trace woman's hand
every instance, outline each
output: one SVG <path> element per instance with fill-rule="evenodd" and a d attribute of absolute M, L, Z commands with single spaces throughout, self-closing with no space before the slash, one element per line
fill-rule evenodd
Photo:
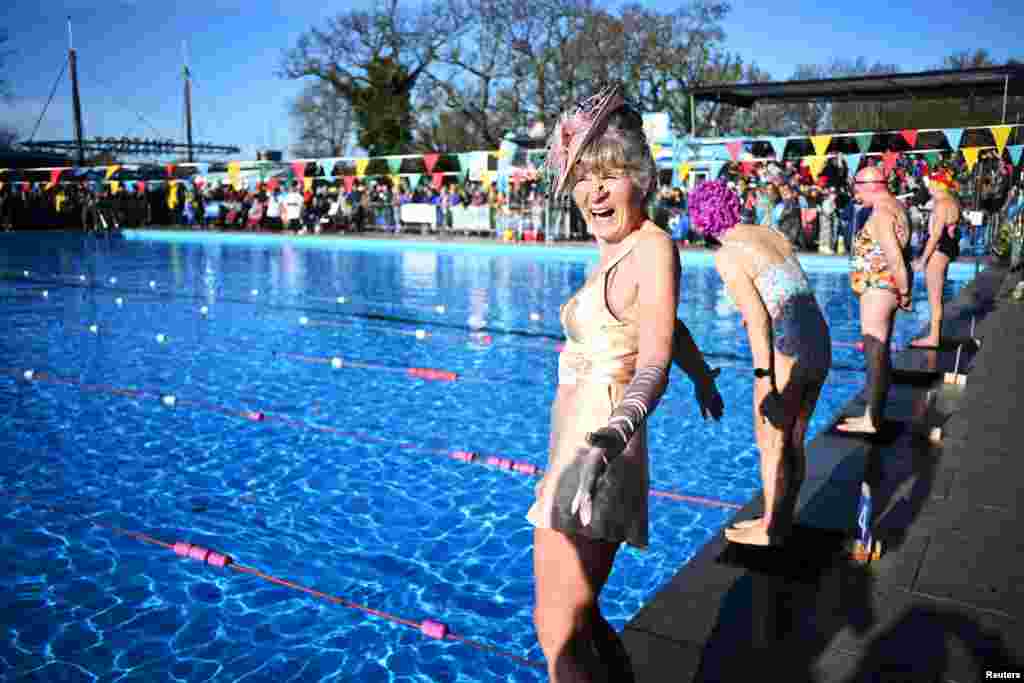
<path fill-rule="evenodd" d="M 710 371 L 704 380 L 694 384 L 696 398 L 701 412 L 702 418 L 706 420 L 709 415 L 716 421 L 720 420 L 724 412 L 724 402 L 716 386 L 715 379 L 721 372 L 721 368 L 717 368 Z"/>
<path fill-rule="evenodd" d="M 578 514 L 582 526 L 588 526 L 592 518 L 592 504 L 598 483 L 606 471 L 611 460 L 621 455 L 626 445 L 616 430 L 605 427 L 586 435 L 589 446 L 578 448 L 576 456 L 580 463 L 580 473 L 577 491 L 572 501 L 570 509 L 571 514 Z"/>

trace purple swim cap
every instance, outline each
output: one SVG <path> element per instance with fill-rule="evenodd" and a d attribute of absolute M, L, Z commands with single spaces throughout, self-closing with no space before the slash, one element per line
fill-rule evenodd
<path fill-rule="evenodd" d="M 696 232 L 716 239 L 740 222 L 740 200 L 736 193 L 731 190 L 723 180 L 701 182 L 691 191 L 688 198 L 689 213 L 691 224 Z"/>

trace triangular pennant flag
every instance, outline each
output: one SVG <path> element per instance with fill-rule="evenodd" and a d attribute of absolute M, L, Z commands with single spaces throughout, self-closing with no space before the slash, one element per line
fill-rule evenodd
<path fill-rule="evenodd" d="M 125 181 L 124 184 L 126 191 L 130 193 L 130 192 L 134 191 L 134 181 Z"/>
<path fill-rule="evenodd" d="M 826 155 L 816 155 L 814 156 L 810 156 L 805 158 L 813 179 L 816 180 L 823 170 L 828 158 Z"/>
<path fill-rule="evenodd" d="M 816 135 L 814 136 L 810 136 L 811 141 L 815 151 L 815 155 L 819 157 L 825 155 L 832 138 L 832 135 Z"/>
<path fill-rule="evenodd" d="M 320 164 L 324 172 L 325 177 L 332 180 L 335 166 L 338 160 L 339 159 L 333 158 L 320 160 Z"/>
<path fill-rule="evenodd" d="M 943 132 L 951 149 L 955 151 L 959 148 L 964 130 L 963 128 L 948 128 L 943 130 Z"/>
<path fill-rule="evenodd" d="M 1022 156 L 1022 152 L 1024 152 L 1024 144 L 1019 145 L 1008 146 L 1010 160 L 1013 165 L 1016 166 L 1020 164 Z"/>
<path fill-rule="evenodd" d="M 726 148 L 729 154 L 730 158 L 734 161 L 738 160 L 741 151 L 743 146 L 741 141 L 726 142 Z"/>
<path fill-rule="evenodd" d="M 409 181 L 409 185 L 411 189 L 415 189 L 419 184 L 423 174 L 416 173 L 408 174 Z"/>
<path fill-rule="evenodd" d="M 305 172 L 306 162 L 302 161 L 293 161 L 290 165 L 293 174 L 297 179 L 301 179 L 305 177 Z"/>
<path fill-rule="evenodd" d="M 350 175 L 343 176 L 343 182 L 345 189 L 345 193 L 351 193 L 354 183 L 355 177 Z"/>
<path fill-rule="evenodd" d="M 146 181 L 141 180 L 137 182 L 136 188 L 140 194 L 145 193 L 147 189 L 146 185 Z"/>
<path fill-rule="evenodd" d="M 937 152 L 929 152 L 924 155 L 926 161 L 930 169 L 933 170 L 938 166 L 940 159 L 940 154 Z"/>
<path fill-rule="evenodd" d="M 864 153 L 870 151 L 873 139 L 873 133 L 862 133 L 854 136 L 859 152 Z"/>
<path fill-rule="evenodd" d="M 662 146 L 657 143 L 651 143 L 650 148 L 651 154 L 653 159 L 657 160 L 658 156 L 662 150 Z M 732 144 L 731 142 L 727 144 Z"/>
<path fill-rule="evenodd" d="M 120 167 L 119 165 L 115 165 L 106 167 L 105 180 L 109 180 L 111 177 Z"/>
<path fill-rule="evenodd" d="M 314 178 L 310 177 L 303 177 L 304 192 L 308 192 L 312 190 L 313 186 Z"/>
<path fill-rule="evenodd" d="M 174 173 L 175 165 L 173 164 L 167 164 L 165 167 L 166 172 L 168 177 L 173 177 Z"/>
<path fill-rule="evenodd" d="M 398 174 L 400 171 L 402 163 L 402 158 L 387 158 L 386 161 L 391 174 Z"/>
<path fill-rule="evenodd" d="M 776 159 L 781 161 L 783 158 L 787 142 L 787 138 L 780 138 L 776 137 L 768 139 L 773 149 Z"/>
<path fill-rule="evenodd" d="M 204 176 L 208 174 L 210 164 L 205 162 L 200 162 L 195 165 L 197 175 Z"/>
<path fill-rule="evenodd" d="M 999 155 L 1002 155 L 1004 149 L 1005 149 L 1012 127 L 1008 125 L 999 125 L 990 127 Z"/>
<path fill-rule="evenodd" d="M 472 158 L 472 153 L 458 153 L 458 158 L 460 169 L 460 174 L 463 178 L 467 176 L 469 171 Z"/>
<path fill-rule="evenodd" d="M 64 169 L 53 169 L 50 173 L 50 180 L 51 184 L 56 184 L 59 180 L 60 176 Z"/>
<path fill-rule="evenodd" d="M 962 152 L 967 165 L 968 171 L 972 171 L 977 161 L 980 148 L 978 147 L 966 147 L 961 149 Z"/>
<path fill-rule="evenodd" d="M 717 180 L 725 164 L 725 161 L 713 161 L 709 163 L 710 177 L 711 180 Z"/>
<path fill-rule="evenodd" d="M 899 152 L 887 151 L 883 155 L 883 165 L 884 173 L 887 175 L 894 169 L 899 158 L 901 156 Z"/>
<path fill-rule="evenodd" d="M 678 168 L 679 178 L 681 182 L 685 181 L 689 174 L 693 166 L 689 163 L 681 163 Z"/>
<path fill-rule="evenodd" d="M 423 155 L 423 159 L 424 165 L 428 173 L 433 173 L 433 170 L 438 160 L 440 155 L 436 153 L 431 153 Z"/>
<path fill-rule="evenodd" d="M 490 189 L 492 182 L 492 171 L 484 169 L 486 170 L 481 171 L 481 181 L 484 191 L 486 191 Z"/>
<path fill-rule="evenodd" d="M 365 173 L 370 161 L 368 158 L 360 158 L 356 160 L 355 164 L 356 172 L 356 176 L 361 178 L 364 177 Z"/>
<path fill-rule="evenodd" d="M 900 130 L 900 135 L 907 143 L 911 148 L 915 148 L 918 135 L 918 131 L 911 129 Z"/>
<path fill-rule="evenodd" d="M 443 187 L 444 177 L 443 173 L 433 173 L 431 177 L 431 184 L 435 189 L 439 190 Z"/>
<path fill-rule="evenodd" d="M 118 194 L 120 189 L 120 183 L 117 181 L 110 181 L 111 188 L 111 192 L 114 194 Z"/>
<path fill-rule="evenodd" d="M 863 154 L 859 153 L 849 153 L 844 156 L 850 174 L 855 174 L 859 168 Z"/>
<path fill-rule="evenodd" d="M 267 183 L 267 188 L 269 192 L 274 192 L 280 185 L 280 180 L 276 177 L 272 177 Z"/>

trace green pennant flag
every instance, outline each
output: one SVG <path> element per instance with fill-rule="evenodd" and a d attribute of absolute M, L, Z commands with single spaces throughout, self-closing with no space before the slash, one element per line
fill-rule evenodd
<path fill-rule="evenodd" d="M 391 174 L 399 174 L 402 163 L 402 158 L 387 158 L 387 164 Z"/>
<path fill-rule="evenodd" d="M 855 136 L 856 143 L 860 152 L 865 153 L 869 151 L 872 143 L 873 137 L 873 133 L 867 133 L 863 134 L 859 134 Z"/>
<path fill-rule="evenodd" d="M 933 169 L 937 167 L 939 163 L 940 159 L 940 154 L 937 152 L 929 152 L 924 155 L 925 160 L 930 168 Z"/>
<path fill-rule="evenodd" d="M 408 174 L 409 185 L 410 189 L 416 189 L 420 182 L 421 178 L 423 174 L 417 173 Z"/>
<path fill-rule="evenodd" d="M 459 171 L 461 178 L 466 179 L 469 173 L 471 164 L 473 157 L 473 153 L 458 153 Z"/>

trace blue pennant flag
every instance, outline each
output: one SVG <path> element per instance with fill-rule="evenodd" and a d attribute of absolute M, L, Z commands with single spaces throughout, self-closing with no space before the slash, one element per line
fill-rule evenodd
<path fill-rule="evenodd" d="M 780 161 L 783 159 L 787 142 L 787 138 L 770 138 L 769 141 L 775 153 L 776 159 Z"/>
<path fill-rule="evenodd" d="M 955 151 L 959 149 L 964 129 L 962 128 L 947 128 L 949 129 L 942 129 L 952 150 Z"/>
<path fill-rule="evenodd" d="M 863 155 L 862 153 L 845 153 L 845 158 L 848 168 L 849 173 L 853 174 L 857 172 Z"/>
<path fill-rule="evenodd" d="M 1016 166 L 1020 164 L 1022 156 L 1022 152 L 1024 152 L 1024 144 L 1020 145 L 1015 145 L 1007 147 L 1009 154 L 1010 159 L 1012 164 Z"/>
<path fill-rule="evenodd" d="M 206 162 L 202 162 L 195 164 L 196 174 L 200 176 L 204 176 L 208 174 L 210 164 Z"/>
<path fill-rule="evenodd" d="M 721 171 L 725 165 L 725 161 L 714 161 L 710 163 L 710 180 L 717 180 Z"/>
<path fill-rule="evenodd" d="M 334 169 L 339 159 L 337 158 L 328 158 L 320 160 L 320 164 L 323 169 L 326 178 L 334 180 Z"/>

